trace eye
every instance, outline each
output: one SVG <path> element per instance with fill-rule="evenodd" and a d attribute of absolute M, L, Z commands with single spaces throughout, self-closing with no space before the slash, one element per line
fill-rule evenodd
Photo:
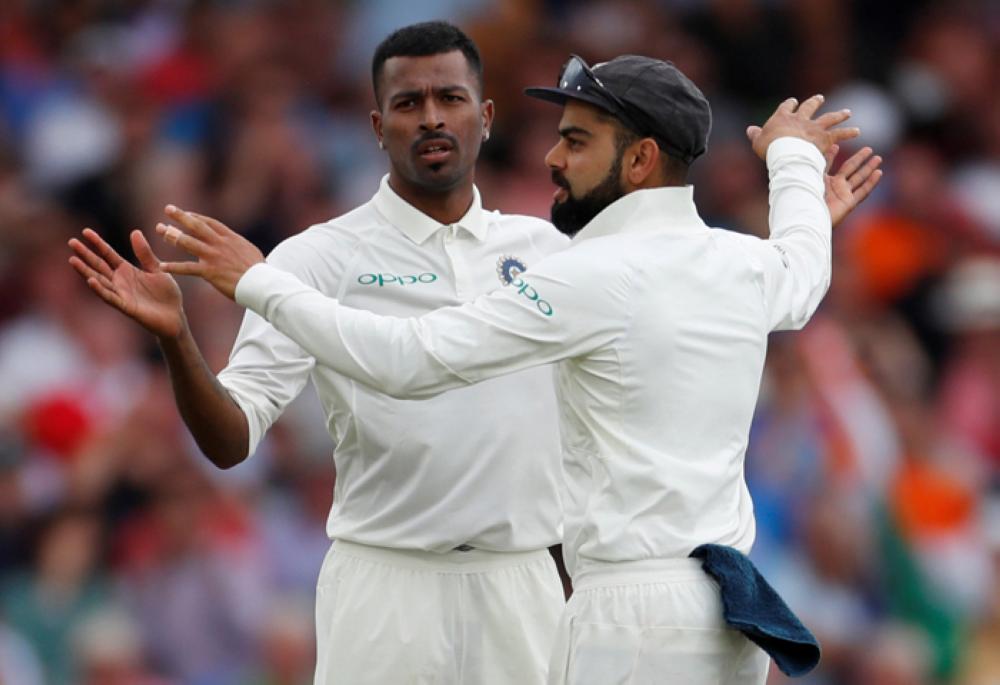
<path fill-rule="evenodd" d="M 567 146 L 570 150 L 581 150 L 584 146 L 584 142 L 581 140 L 569 137 L 565 138 Z"/>
<path fill-rule="evenodd" d="M 401 110 L 412 109 L 415 105 L 417 101 L 413 98 L 405 98 L 407 99 L 398 100 L 394 105 L 394 109 Z"/>
<path fill-rule="evenodd" d="M 442 95 L 442 99 L 446 102 L 450 103 L 454 103 L 463 102 L 464 98 L 462 96 L 450 93 Z"/>

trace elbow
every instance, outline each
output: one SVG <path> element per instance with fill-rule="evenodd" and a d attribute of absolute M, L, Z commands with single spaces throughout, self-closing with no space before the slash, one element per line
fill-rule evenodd
<path fill-rule="evenodd" d="M 375 379 L 374 389 L 395 399 L 409 400 L 429 398 L 437 395 L 448 389 L 439 382 L 410 370 L 397 370 L 397 371 Z"/>
<path fill-rule="evenodd" d="M 221 470 L 228 470 L 244 462 L 248 457 L 246 450 L 240 451 L 233 449 L 207 449 L 201 448 L 204 455 L 215 467 Z"/>

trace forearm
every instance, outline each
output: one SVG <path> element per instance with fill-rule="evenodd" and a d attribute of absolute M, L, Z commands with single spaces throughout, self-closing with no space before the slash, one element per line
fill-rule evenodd
<path fill-rule="evenodd" d="M 180 335 L 176 338 L 159 338 L 158 340 L 166 361 L 177 407 L 181 416 L 202 452 L 217 467 L 227 469 L 241 462 L 248 456 L 249 432 L 246 415 L 212 373 L 185 323 Z"/>
<path fill-rule="evenodd" d="M 822 158 L 812 144 L 784 139 L 775 142 L 768 151 L 770 175 L 770 246 L 778 253 L 783 264 L 780 293 L 781 309 L 787 317 L 781 327 L 799 328 L 807 321 L 829 287 L 831 271 L 830 216 L 825 202 L 822 175 Z"/>
<path fill-rule="evenodd" d="M 237 301 L 255 312 L 316 359 L 318 363 L 378 391 L 394 397 L 409 399 L 430 396 L 468 383 L 439 362 L 420 335 L 418 320 L 376 316 L 370 312 L 353 310 L 303 284 L 291 274 L 262 265 L 248 271 L 238 288 Z"/>

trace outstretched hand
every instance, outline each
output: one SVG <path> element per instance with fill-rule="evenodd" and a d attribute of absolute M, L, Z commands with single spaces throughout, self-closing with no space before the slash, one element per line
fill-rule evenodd
<path fill-rule="evenodd" d="M 750 125 L 746 132 L 755 152 L 762 160 L 766 160 L 767 147 L 778 138 L 788 136 L 801 138 L 816 145 L 822 154 L 826 154 L 830 147 L 841 142 L 858 136 L 861 132 L 857 127 L 833 128 L 845 121 L 851 116 L 850 111 L 846 109 L 823 114 L 814 119 L 815 114 L 824 101 L 823 95 L 814 95 L 800 104 L 795 98 L 789 98 L 780 105 L 762 127 Z"/>
<path fill-rule="evenodd" d="M 164 212 L 179 225 L 157 224 L 156 230 L 166 241 L 179 247 L 198 259 L 194 261 L 160 263 L 160 269 L 164 272 L 181 275 L 193 275 L 203 278 L 228 298 L 234 299 L 236 285 L 245 272 L 253 265 L 264 261 L 262 253 L 252 243 L 217 220 L 197 213 L 182 210 L 172 205 L 167 205 Z"/>
<path fill-rule="evenodd" d="M 875 155 L 870 147 L 864 147 L 843 162 L 835 174 L 831 174 L 833 164 L 840 147 L 835 144 L 826 151 L 827 169 L 824 179 L 825 183 L 825 200 L 831 216 L 832 225 L 835 226 L 869 195 L 882 178 L 883 171 L 879 168 L 883 160 L 881 156 Z"/>
<path fill-rule="evenodd" d="M 158 337 L 169 338 L 180 336 L 186 325 L 182 305 L 181 292 L 174 278 L 160 270 L 161 263 L 141 232 L 137 230 L 130 233 L 130 241 L 141 268 L 135 266 L 123 258 L 91 228 L 85 228 L 82 235 L 86 242 L 73 238 L 68 241 L 74 253 L 68 261 L 86 281 L 89 288 L 110 305 L 121 311 Z"/>

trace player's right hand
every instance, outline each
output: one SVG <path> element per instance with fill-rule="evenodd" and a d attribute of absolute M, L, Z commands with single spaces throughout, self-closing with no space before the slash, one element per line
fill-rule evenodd
<path fill-rule="evenodd" d="M 775 111 L 762 127 L 750 126 L 746 132 L 755 152 L 762 160 L 766 160 L 767 147 L 777 138 L 789 136 L 801 138 L 815 144 L 824 155 L 832 145 L 859 136 L 860 130 L 855 127 L 833 128 L 850 117 L 850 111 L 846 109 L 822 114 L 814 119 L 813 117 L 824 101 L 823 95 L 815 95 L 800 103 L 794 98 L 789 98 L 778 106 Z"/>
<path fill-rule="evenodd" d="M 186 328 L 181 292 L 174 278 L 160 269 L 160 261 L 141 232 L 136 230 L 130 234 L 131 245 L 141 267 L 137 268 L 122 257 L 92 229 L 85 228 L 82 235 L 86 243 L 76 238 L 70 239 L 69 244 L 74 253 L 68 261 L 86 281 L 88 286 L 105 301 L 139 323 L 156 336 L 163 338 L 178 338 Z"/>

